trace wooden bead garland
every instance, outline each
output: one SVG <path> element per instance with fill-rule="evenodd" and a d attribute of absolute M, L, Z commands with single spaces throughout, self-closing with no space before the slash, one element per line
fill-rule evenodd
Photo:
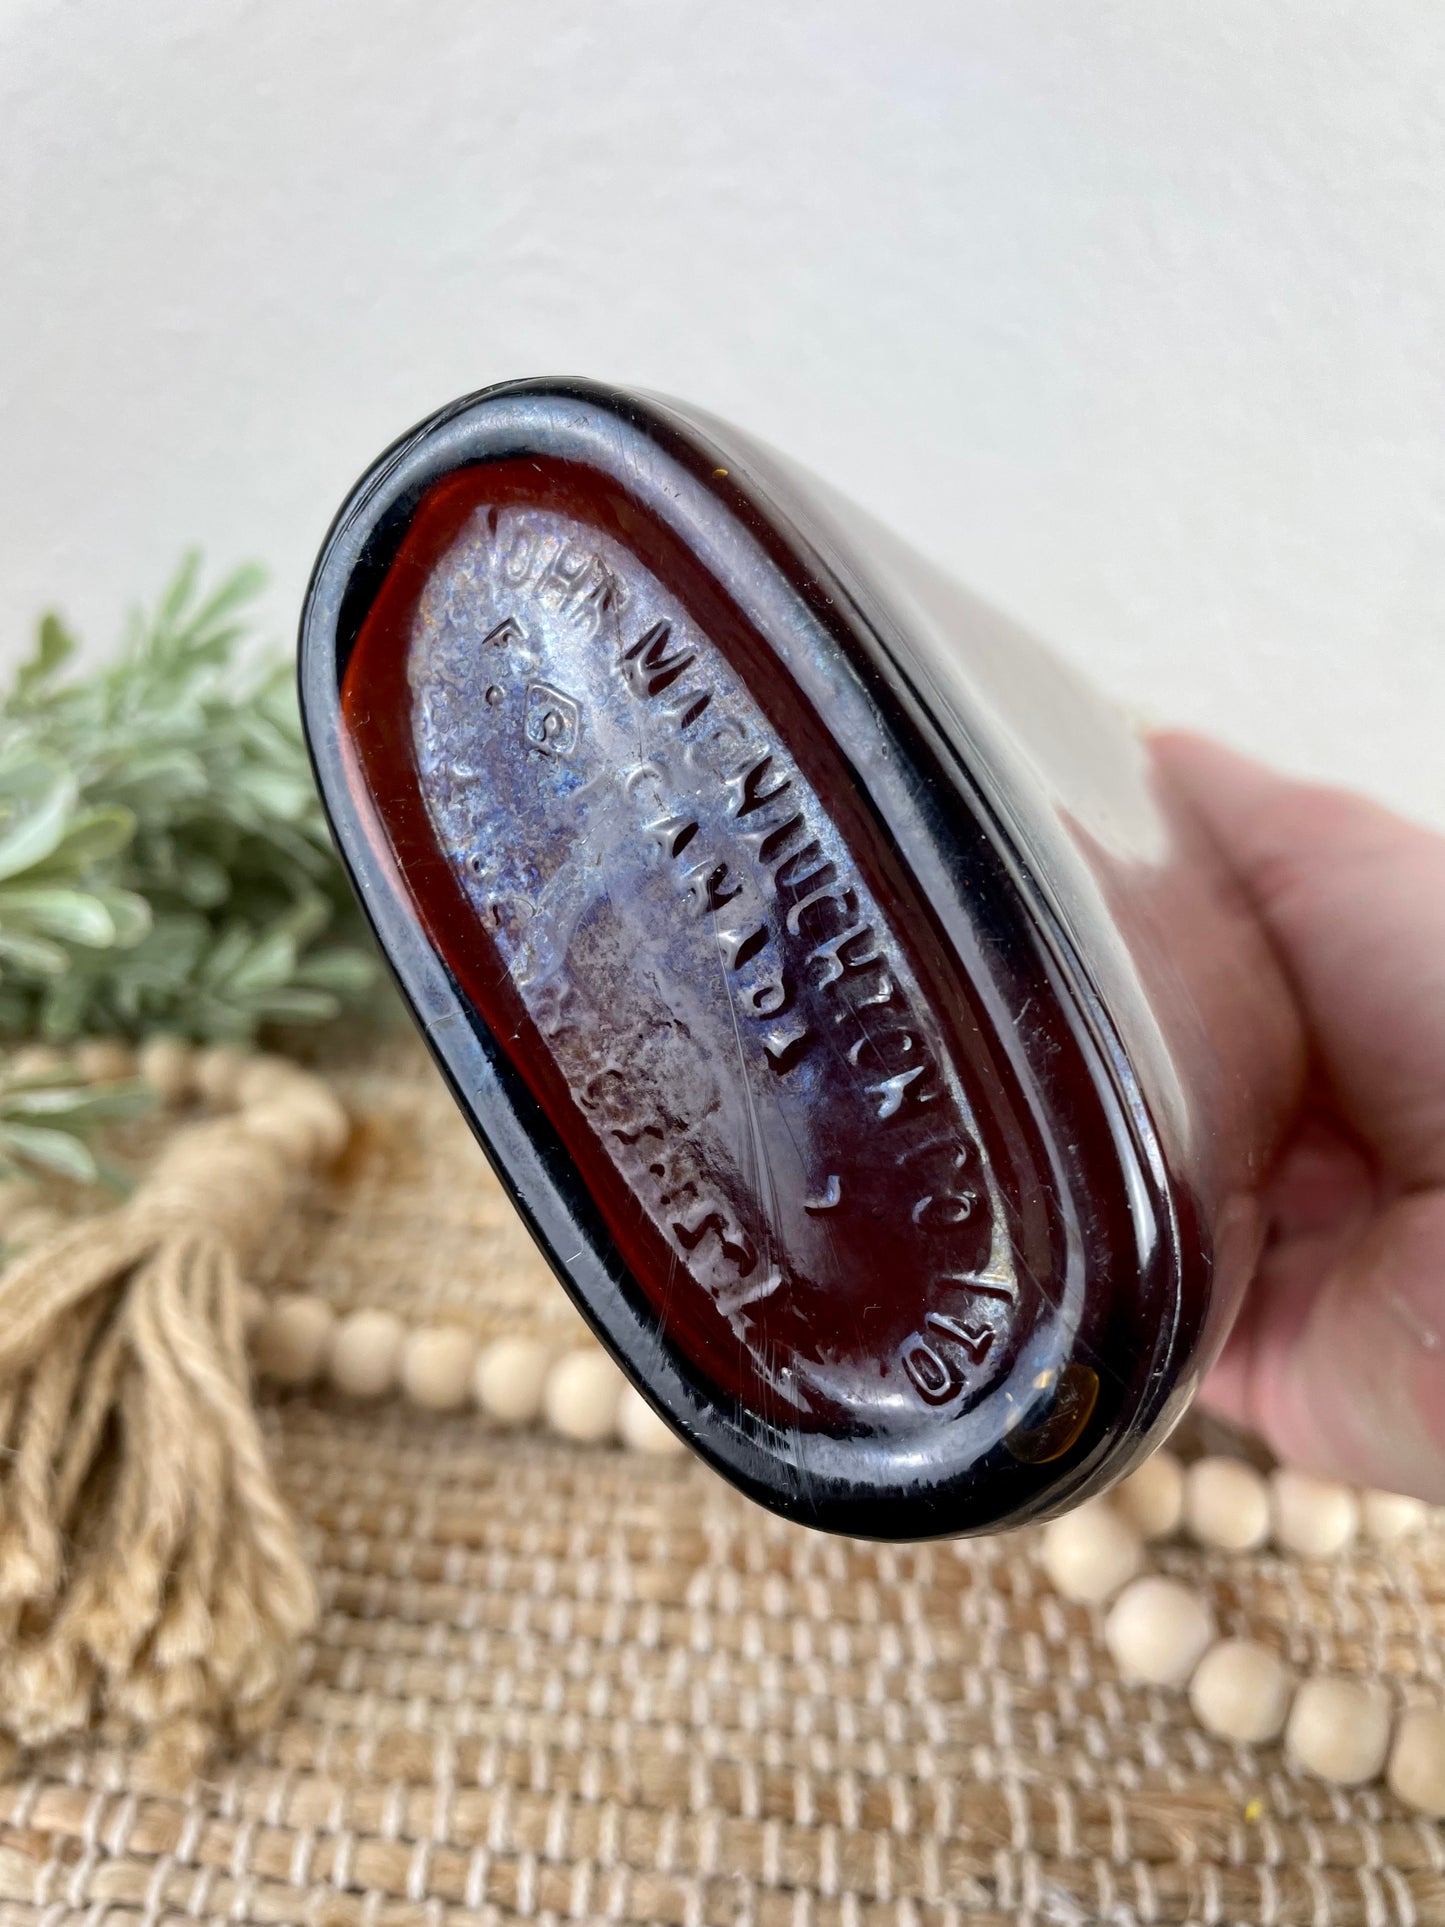
<path fill-rule="evenodd" d="M 139 1076 L 154 1089 L 161 1103 L 168 1108 L 178 1105 L 190 1094 L 195 1053 L 190 1045 L 180 1038 L 159 1034 L 145 1041 L 136 1053 L 136 1070 Z"/>
<path fill-rule="evenodd" d="M 1287 1468 L 1278 1468 L 1271 1476 L 1271 1510 L 1273 1538 L 1278 1546 L 1307 1558 L 1330 1558 L 1346 1550 L 1358 1536 L 1361 1509 L 1357 1494 L 1346 1485 L 1313 1477 Z"/>
<path fill-rule="evenodd" d="M 1143 1542 L 1129 1524 L 1100 1500 L 1062 1515 L 1045 1526 L 1041 1547 L 1041 1560 L 1053 1583 L 1064 1596 L 1082 1603 L 1102 1603 L 1113 1596 L 1142 1570 L 1144 1562 Z"/>
<path fill-rule="evenodd" d="M 1259 1548 L 1268 1539 L 1271 1521 L 1268 1486 L 1260 1473 L 1242 1461 L 1220 1457 L 1205 1457 L 1188 1468 L 1184 1475 L 1184 1517 L 1188 1530 L 1199 1542 L 1225 1551 L 1240 1552 Z"/>
<path fill-rule="evenodd" d="M 617 1414 L 617 1431 L 621 1442 L 631 1450 L 651 1456 L 673 1456 L 684 1449 L 683 1443 L 634 1386 L 627 1382 L 623 1388 Z"/>
<path fill-rule="evenodd" d="M 1122 1482 L 1111 1496 L 1119 1512 L 1144 1541 L 1166 1538 L 1178 1529 L 1182 1520 L 1184 1504 L 1184 1470 L 1176 1456 L 1166 1451 L 1156 1451 L 1144 1464 Z"/>
<path fill-rule="evenodd" d="M 1360 1495 L 1362 1529 L 1366 1537 L 1381 1545 L 1392 1545 L 1422 1529 L 1428 1518 L 1429 1509 L 1424 1502 L 1413 1497 L 1379 1491 L 1365 1491 Z"/>
<path fill-rule="evenodd" d="M 397 1381 L 405 1329 L 395 1314 L 383 1309 L 361 1308 L 340 1319 L 332 1339 L 327 1361 L 328 1374 L 333 1384 L 346 1395 L 359 1400 L 378 1399 L 392 1390 Z"/>
<path fill-rule="evenodd" d="M 1123 1677 L 1145 1685 L 1187 1687 L 1193 1712 L 1208 1732 L 1240 1744 L 1263 1744 L 1283 1736 L 1287 1752 L 1298 1768 L 1336 1785 L 1357 1786 L 1385 1775 L 1398 1798 L 1421 1813 L 1445 1819 L 1445 1710 L 1413 1705 L 1394 1718 L 1382 1690 L 1363 1681 L 1320 1674 L 1297 1683 L 1287 1663 L 1269 1647 L 1248 1639 L 1215 1638 L 1212 1609 L 1200 1588 L 1143 1570 L 1143 1539 L 1166 1536 L 1173 1494 L 1181 1499 L 1175 1518 L 1202 1544 L 1233 1551 L 1255 1550 L 1273 1534 L 1281 1548 L 1303 1557 L 1338 1557 L 1362 1530 L 1378 1544 L 1394 1544 L 1427 1521 L 1429 1508 L 1411 1498 L 1350 1488 L 1281 1469 L 1268 1481 L 1240 1460 L 1206 1456 L 1187 1468 L 1163 1450 L 1105 1499 L 1092 1501 L 1046 1526 L 1040 1538 L 1040 1562 L 1060 1594 L 1083 1605 L 1107 1606 L 1102 1635 Z"/>
<path fill-rule="evenodd" d="M 1298 1682 L 1277 1652 L 1251 1639 L 1216 1638 L 1212 1610 L 1200 1589 L 1146 1570 L 1145 1545 L 1183 1528 L 1204 1545 L 1232 1553 L 1257 1549 L 1272 1537 L 1281 1548 L 1307 1558 L 1337 1557 L 1361 1534 L 1382 1547 L 1396 1543 L 1425 1524 L 1429 1508 L 1403 1495 L 1364 1492 L 1280 1468 L 1267 1480 L 1240 1460 L 1208 1456 L 1187 1468 L 1161 1450 L 1110 1494 L 1048 1524 L 1041 1538 L 1040 1561 L 1062 1596 L 1107 1610 L 1103 1636 L 1123 1676 L 1151 1685 L 1188 1688 L 1191 1707 L 1206 1730 L 1238 1744 L 1263 1744 L 1281 1737 L 1298 1768 L 1341 1786 L 1361 1785 L 1384 1774 L 1398 1799 L 1425 1815 L 1445 1820 L 1445 1709 L 1411 1705 L 1394 1718 L 1381 1691 L 1359 1680 L 1320 1675 Z M 545 1424 L 560 1436 L 585 1444 L 614 1440 L 642 1453 L 677 1453 L 684 1446 L 597 1345 L 574 1345 L 558 1354 L 533 1338 L 504 1337 L 482 1346 L 461 1327 L 431 1323 L 409 1327 L 387 1309 L 361 1306 L 342 1315 L 310 1293 L 263 1300 L 244 1292 L 242 1310 L 255 1369 L 280 1385 L 299 1388 L 325 1379 L 347 1396 L 371 1400 L 396 1390 L 420 1409 L 447 1413 L 474 1404 L 498 1426 Z M 348 1131 L 345 1113 L 324 1085 L 282 1060 L 251 1056 L 224 1047 L 199 1052 L 174 1037 L 154 1037 L 135 1052 L 110 1040 L 90 1040 L 66 1059 L 49 1047 L 35 1046 L 11 1060 L 14 1075 L 47 1075 L 70 1064 L 89 1082 L 140 1074 L 169 1106 L 199 1094 L 218 1106 L 242 1105 L 248 1133 L 303 1167 L 338 1156 Z M 6 1244 L 22 1250 L 63 1223 L 22 1183 L 0 1198 Z"/>
<path fill-rule="evenodd" d="M 331 1307 L 319 1298 L 306 1295 L 288 1295 L 267 1306 L 264 1301 L 250 1338 L 253 1363 L 262 1374 L 285 1386 L 301 1387 L 313 1383 L 325 1368 L 337 1322 Z"/>
<path fill-rule="evenodd" d="M 479 1349 L 471 1334 L 455 1326 L 406 1326 L 390 1311 L 363 1307 L 338 1319 L 329 1306 L 316 1296 L 291 1294 L 264 1305 L 251 1338 L 252 1360 L 259 1374 L 287 1388 L 299 1389 L 324 1379 L 345 1396 L 370 1401 L 396 1391 L 422 1410 L 455 1411 L 474 1404 L 499 1426 L 514 1428 L 541 1423 L 559 1436 L 578 1443 L 616 1442 L 651 1457 L 681 1454 L 685 1444 L 628 1383 L 600 1346 L 572 1346 L 559 1353 L 528 1337 L 503 1337 Z"/>
<path fill-rule="evenodd" d="M 1296 1692 L 1285 1729 L 1286 1752 L 1305 1770 L 1336 1785 L 1357 1786 L 1379 1777 L 1385 1766 L 1391 1738 L 1390 1709 L 1382 1694 L 1360 1680 L 1318 1675 L 1301 1683 Z"/>
<path fill-rule="evenodd" d="M 1104 1625 L 1105 1643 L 1124 1677 L 1152 1685 L 1182 1686 L 1189 1680 L 1215 1636 L 1213 1613 L 1198 1590 L 1155 1573 L 1133 1579 L 1114 1601 Z"/>
<path fill-rule="evenodd" d="M 537 1340 L 519 1336 L 499 1338 L 483 1349 L 477 1359 L 473 1382 L 474 1395 L 480 1408 L 499 1425 L 518 1427 L 534 1423 L 542 1416 L 545 1384 L 552 1361 L 547 1348 Z"/>
<path fill-rule="evenodd" d="M 1246 1639 L 1222 1639 L 1206 1650 L 1190 1681 L 1190 1701 L 1201 1724 L 1220 1737 L 1247 1744 L 1263 1744 L 1277 1739 L 1283 1730 L 1294 1692 L 1294 1677 L 1284 1660 L 1272 1648 Z"/>
<path fill-rule="evenodd" d="M 1397 1723 L 1387 1769 L 1387 1781 L 1393 1792 L 1404 1802 L 1435 1819 L 1445 1819 L 1445 1713 L 1435 1707 L 1408 1707 Z"/>
<path fill-rule="evenodd" d="M 124 1080 L 134 1075 L 136 1068 L 135 1052 L 119 1040 L 107 1039 L 95 1039 L 82 1042 L 76 1051 L 76 1065 L 81 1078 L 86 1082 L 99 1083 Z"/>
<path fill-rule="evenodd" d="M 399 1365 L 399 1385 L 404 1395 L 420 1409 L 441 1412 L 458 1410 L 470 1401 L 477 1349 L 473 1335 L 455 1326 L 431 1326 L 409 1329 L 402 1343 Z"/>

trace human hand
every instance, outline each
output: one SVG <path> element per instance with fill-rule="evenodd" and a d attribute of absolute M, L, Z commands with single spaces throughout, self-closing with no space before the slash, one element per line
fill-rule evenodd
<path fill-rule="evenodd" d="M 1261 917 L 1299 1006 L 1312 1057 L 1306 1107 L 1264 1194 L 1271 1234 L 1234 1330 L 1203 1391 L 1207 1402 L 1259 1433 L 1282 1459 L 1322 1474 L 1445 1503 L 1445 839 L 1346 792 L 1296 783 L 1203 739 L 1171 734 L 1154 739 L 1159 761 L 1212 831 Z"/>

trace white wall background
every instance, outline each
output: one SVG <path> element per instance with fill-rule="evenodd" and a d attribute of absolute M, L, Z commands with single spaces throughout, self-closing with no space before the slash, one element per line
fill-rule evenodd
<path fill-rule="evenodd" d="M 664 388 L 737 419 L 824 473 L 1146 713 L 1187 720 L 1445 824 L 1445 14 L 1436 0 L 1092 0 L 410 0 L 0 0 L 0 654 L 11 661 L 39 608 L 58 601 L 99 643 L 193 540 L 219 565 L 256 554 L 272 567 L 271 627 L 289 634 L 312 554 L 352 478 L 401 428 L 459 392 L 514 373 L 582 372 Z"/>

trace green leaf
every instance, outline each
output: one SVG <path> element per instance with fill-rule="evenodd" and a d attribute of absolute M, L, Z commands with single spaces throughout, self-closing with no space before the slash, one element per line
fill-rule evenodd
<path fill-rule="evenodd" d="M 24 705 L 41 692 L 43 687 L 75 652 L 78 646 L 56 613 L 48 611 L 39 622 L 35 648 L 17 670 L 13 700 L 17 707 Z"/>
<path fill-rule="evenodd" d="M 214 858 L 199 852 L 191 852 L 177 861 L 174 873 L 174 886 L 188 901 L 199 908 L 211 908 L 225 902 L 231 891 L 231 879 L 224 865 Z"/>
<path fill-rule="evenodd" d="M 307 989 L 293 985 L 267 993 L 258 1003 L 258 1014 L 271 1022 L 308 1024 L 329 1022 L 340 1014 L 342 1006 L 339 998 L 324 991 Z"/>
<path fill-rule="evenodd" d="M 319 891 L 307 891 L 277 923 L 273 928 L 290 936 L 299 948 L 303 947 L 324 930 L 331 918 L 331 905 Z"/>
<path fill-rule="evenodd" d="M 64 1041 L 75 1037 L 81 1031 L 86 1010 L 93 996 L 93 984 L 77 972 L 72 971 L 45 985 L 40 1011 L 40 1028 L 42 1036 L 51 1041 Z"/>
<path fill-rule="evenodd" d="M 0 961 L 10 963 L 23 972 L 40 977 L 60 977 L 65 975 L 70 959 L 62 945 L 17 929 L 7 929 L 0 925 Z"/>
<path fill-rule="evenodd" d="M 0 926 L 17 923 L 59 940 L 94 948 L 104 948 L 116 942 L 116 925 L 106 905 L 97 897 L 77 890 L 54 886 L 0 885 Z"/>
<path fill-rule="evenodd" d="M 152 913 L 146 898 L 132 891 L 119 889 L 104 888 L 96 892 L 97 900 L 103 904 L 110 916 L 115 928 L 114 946 L 119 949 L 129 949 L 139 944 L 152 929 Z"/>
<path fill-rule="evenodd" d="M 252 946 L 244 960 L 229 973 L 229 991 L 235 998 L 244 999 L 277 989 L 292 977 L 296 968 L 296 944 L 285 931 L 276 931 L 261 939 Z"/>
<path fill-rule="evenodd" d="M 131 1195 L 134 1189 L 134 1180 L 130 1173 L 103 1158 L 94 1156 L 95 1171 L 92 1183 L 122 1200 Z"/>
<path fill-rule="evenodd" d="M 194 594 L 201 564 L 201 555 L 199 549 L 191 549 L 185 553 L 175 575 L 164 593 L 157 613 L 156 630 L 162 632 L 172 629 Z"/>
<path fill-rule="evenodd" d="M 93 1124 L 143 1116 L 155 1108 L 155 1096 L 148 1085 L 131 1080 L 108 1086 L 80 1086 L 75 1085 L 18 1087 L 0 1093 L 0 1128 L 9 1119 L 46 1119 L 53 1125 L 63 1122 L 68 1128 L 79 1129 Z"/>
<path fill-rule="evenodd" d="M 203 604 L 192 619 L 192 631 L 206 631 L 214 627 L 221 617 L 231 614 L 261 593 L 266 586 L 267 573 L 258 563 L 240 565 Z"/>
<path fill-rule="evenodd" d="M 329 991 L 347 998 L 353 998 L 366 991 L 377 981 L 378 963 L 376 957 L 359 950 L 338 948 L 310 954 L 302 959 L 297 972 L 297 983 Z"/>
<path fill-rule="evenodd" d="M 28 1124 L 0 1122 L 0 1149 L 11 1154 L 19 1161 L 82 1183 L 94 1182 L 96 1165 L 92 1152 L 80 1139 L 62 1130 Z"/>
<path fill-rule="evenodd" d="M 117 803 L 81 812 L 73 818 L 62 839 L 46 862 L 46 867 L 78 870 L 102 863 L 118 854 L 131 840 L 136 830 L 136 818 L 132 811 Z"/>
<path fill-rule="evenodd" d="M 50 856 L 63 840 L 71 812 L 76 805 L 78 787 L 71 773 L 53 758 L 37 756 L 25 765 L 0 773 L 0 810 L 8 797 L 12 805 L 0 821 L 0 880 L 17 875 Z"/>
<path fill-rule="evenodd" d="M 139 750 L 110 778 L 116 790 L 134 798 L 140 797 L 156 805 L 171 805 L 175 802 L 205 796 L 209 787 L 205 763 L 198 754 L 178 745 L 161 745 Z M 132 803 L 138 815 L 146 814 L 139 804 Z"/>
<path fill-rule="evenodd" d="M 201 916 L 180 913 L 157 916 L 152 928 L 127 956 L 116 975 L 121 978 L 177 989 L 194 976 L 210 942 L 209 926 Z"/>
<path fill-rule="evenodd" d="M 236 783 L 236 796 L 264 815 L 273 815 L 289 821 L 296 821 L 315 805 L 314 786 L 304 772 L 290 772 L 261 768 L 252 768 L 240 773 Z"/>
<path fill-rule="evenodd" d="M 202 965 L 201 974 L 202 981 L 213 985 L 226 982 L 245 961 L 251 948 L 250 932 L 239 926 L 232 926 L 223 932 Z"/>

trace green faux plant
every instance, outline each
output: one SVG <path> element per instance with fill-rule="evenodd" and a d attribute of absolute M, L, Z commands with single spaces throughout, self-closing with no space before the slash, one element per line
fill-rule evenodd
<path fill-rule="evenodd" d="M 144 1115 L 155 1107 L 154 1093 L 142 1082 L 135 1080 L 90 1087 L 63 1065 L 52 1072 L 18 1076 L 10 1069 L 0 1073 L 0 1181 L 16 1177 L 58 1177 L 82 1184 L 101 1184 L 118 1193 L 128 1189 L 128 1178 L 97 1155 L 89 1139 L 104 1126 Z"/>
<path fill-rule="evenodd" d="M 91 675 L 67 674 L 77 645 L 57 615 L 48 615 L 0 710 L 0 1034 L 62 1041 L 84 1034 L 133 1036 L 164 1029 L 197 1039 L 244 1042 L 264 1023 L 324 1023 L 366 996 L 377 978 L 375 957 L 332 850 L 305 755 L 288 662 L 255 659 L 245 648 L 247 607 L 262 584 L 259 570 L 242 568 L 205 595 L 195 555 L 187 558 L 152 614 L 134 616 L 115 661 Z"/>

